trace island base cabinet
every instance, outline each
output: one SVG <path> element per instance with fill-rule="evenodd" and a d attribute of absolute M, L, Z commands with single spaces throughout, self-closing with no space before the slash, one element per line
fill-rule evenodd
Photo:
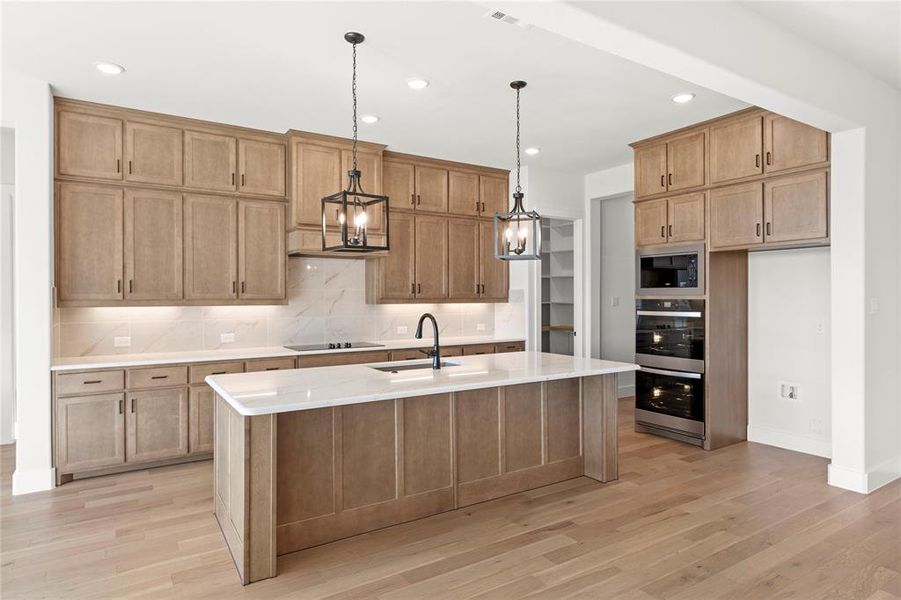
<path fill-rule="evenodd" d="M 276 576 L 276 556 L 584 475 L 605 482 L 616 478 L 616 375 L 601 375 L 321 408 L 257 416 L 242 416 L 222 397 L 215 395 L 214 502 L 216 515 L 243 584 Z"/>

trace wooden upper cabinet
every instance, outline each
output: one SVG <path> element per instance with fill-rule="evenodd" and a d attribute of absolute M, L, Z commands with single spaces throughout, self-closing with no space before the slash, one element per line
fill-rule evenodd
<path fill-rule="evenodd" d="M 448 275 L 448 287 L 450 298 L 457 299 L 477 299 L 481 293 L 479 265 L 480 261 L 479 244 L 479 221 L 472 219 L 448 219 L 448 234 L 449 252 Z"/>
<path fill-rule="evenodd" d="M 58 170 L 60 175 L 87 177 L 116 180 L 122 180 L 122 137 L 123 121 L 118 119 L 72 112 L 63 110 L 59 111 L 57 120 Z"/>
<path fill-rule="evenodd" d="M 635 242 L 637 246 L 645 246 L 667 243 L 667 199 L 661 199 L 638 202 L 635 205 Z"/>
<path fill-rule="evenodd" d="M 710 125 L 710 183 L 715 184 L 756 175 L 763 174 L 763 117 L 758 114 L 748 117 L 740 118 Z"/>
<path fill-rule="evenodd" d="M 125 191 L 124 216 L 124 257 L 125 277 L 124 293 L 127 300 L 180 300 L 183 295 L 183 213 L 181 192 L 136 189 Z"/>
<path fill-rule="evenodd" d="M 716 189 L 709 191 L 710 249 L 757 245 L 763 243 L 763 183 L 755 182 Z"/>
<path fill-rule="evenodd" d="M 495 257 L 495 246 L 497 242 L 495 235 L 493 222 L 479 220 L 480 256 L 479 262 L 480 272 L 481 299 L 506 301 L 508 297 L 508 262 Z"/>
<path fill-rule="evenodd" d="M 241 200 L 238 203 L 238 273 L 239 285 L 238 294 L 240 298 L 260 300 L 266 299 L 283 300 L 286 294 L 286 256 L 285 207 L 281 202 Z"/>
<path fill-rule="evenodd" d="M 825 163 L 828 159 L 828 133 L 789 118 L 774 114 L 767 114 L 764 119 L 765 171 L 771 173 L 799 167 L 809 166 Z"/>
<path fill-rule="evenodd" d="M 706 235 L 705 226 L 705 200 L 707 195 L 703 192 L 667 198 L 667 239 L 669 243 L 675 243 L 699 241 L 703 241 Z"/>
<path fill-rule="evenodd" d="M 634 157 L 636 197 L 640 198 L 666 192 L 667 158 L 667 147 L 665 142 L 651 146 L 636 148 Z"/>
<path fill-rule="evenodd" d="M 185 130 L 184 135 L 184 169 L 185 187 L 217 191 L 234 191 L 236 187 L 236 138 L 229 136 Z"/>
<path fill-rule="evenodd" d="M 503 213 L 507 212 L 509 207 L 508 186 L 508 182 L 506 177 L 500 177 L 480 175 L 479 180 L 481 207 L 481 212 L 482 216 L 489 216 L 493 217 L 496 212 Z"/>
<path fill-rule="evenodd" d="M 238 192 L 284 197 L 286 192 L 285 161 L 286 149 L 283 143 L 257 140 L 239 139 L 237 143 L 238 153 L 238 167 L 239 179 L 237 183 Z"/>
<path fill-rule="evenodd" d="M 57 398 L 56 403 L 55 427 L 56 469 L 61 472 L 68 473 L 83 470 L 120 465 L 126 461 L 125 442 L 124 394 L 120 393 L 113 393 L 67 398 Z"/>
<path fill-rule="evenodd" d="M 388 196 L 390 209 L 415 209 L 415 169 L 414 164 L 385 159 L 383 163 L 383 193 Z"/>
<path fill-rule="evenodd" d="M 126 159 L 125 177 L 127 181 L 179 186 L 183 185 L 183 138 L 182 129 L 146 123 L 129 121 L 125 123 Z"/>
<path fill-rule="evenodd" d="M 448 209 L 448 169 L 421 165 L 415 165 L 416 210 L 446 213 Z"/>
<path fill-rule="evenodd" d="M 702 131 L 669 140 L 666 144 L 667 182 L 667 191 L 674 191 L 705 186 L 705 160 L 706 132 Z"/>
<path fill-rule="evenodd" d="M 361 173 L 361 186 L 364 192 L 370 194 L 383 194 L 382 159 L 381 153 L 362 150 L 357 151 L 357 168 Z M 384 226 L 383 219 L 383 213 L 381 209 L 367 211 L 368 221 L 368 232 L 374 232 L 383 231 Z M 347 174 L 353 167 L 353 155 L 351 150 L 342 150 L 342 171 L 345 181 L 341 189 L 346 188 Z"/>
<path fill-rule="evenodd" d="M 379 279 L 376 283 L 378 287 L 377 300 L 408 300 L 415 297 L 415 229 L 414 216 L 408 213 L 392 212 L 390 216 L 390 251 L 387 256 L 377 259 Z"/>
<path fill-rule="evenodd" d="M 321 198 L 341 191 L 345 186 L 342 177 L 342 163 L 341 150 L 335 147 L 304 142 L 296 142 L 294 155 L 295 161 L 295 172 L 294 217 L 295 225 L 306 225 L 321 226 L 322 213 Z"/>
<path fill-rule="evenodd" d="M 112 301 L 121 300 L 123 296 L 123 195 L 122 189 L 66 183 L 60 183 L 57 189 L 57 236 L 56 243 L 57 265 L 57 286 L 60 301 Z"/>
<path fill-rule="evenodd" d="M 184 201 L 184 297 L 189 300 L 224 300 L 237 298 L 237 200 L 208 196 L 186 195 Z"/>
<path fill-rule="evenodd" d="M 186 386 L 160 390 L 133 392 L 127 393 L 126 430 L 126 461 L 137 462 L 168 459 L 186 455 L 188 451 L 188 399 Z"/>
<path fill-rule="evenodd" d="M 828 211 L 828 196 L 827 175 L 825 171 L 780 177 L 764 183 L 764 193 L 765 237 L 766 242 L 789 242 L 819 239 L 828 237 L 827 219 Z"/>
<path fill-rule="evenodd" d="M 443 299 L 448 297 L 448 218 L 436 216 L 416 215 L 415 220 L 415 253 L 416 293 L 417 298 L 436 299 Z"/>
<path fill-rule="evenodd" d="M 448 212 L 459 215 L 478 216 L 481 210 L 479 175 L 476 174 L 450 170 L 448 174 Z"/>

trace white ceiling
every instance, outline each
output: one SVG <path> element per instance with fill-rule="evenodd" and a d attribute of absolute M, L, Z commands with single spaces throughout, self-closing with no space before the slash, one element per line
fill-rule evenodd
<path fill-rule="evenodd" d="M 742 5 L 795 34 L 825 49 L 829 50 L 896 88 L 901 89 L 901 0 L 865 1 L 742 1 Z"/>
<path fill-rule="evenodd" d="M 361 125 L 361 138 L 384 143 L 399 151 L 508 168 L 513 160 L 514 95 L 507 83 L 516 78 L 530 82 L 523 94 L 523 147 L 538 146 L 543 150 L 537 157 L 523 156 L 524 164 L 582 173 L 625 163 L 632 158 L 626 143 L 742 108 L 743 103 L 536 28 L 524 28 L 485 18 L 486 8 L 470 2 L 412 3 L 388 2 L 234 3 L 2 3 L 2 67 L 51 82 L 58 95 L 278 131 L 291 128 L 344 136 L 350 136 L 350 47 L 341 37 L 348 30 L 362 31 L 368 39 L 359 49 L 360 112 L 380 115 L 378 125 Z M 99 74 L 92 65 L 95 60 L 124 64 L 128 72 L 115 78 Z M 427 78 L 432 85 L 419 93 L 408 89 L 405 81 L 413 76 Z M 669 97 L 684 90 L 698 93 L 689 105 L 674 105 Z"/>

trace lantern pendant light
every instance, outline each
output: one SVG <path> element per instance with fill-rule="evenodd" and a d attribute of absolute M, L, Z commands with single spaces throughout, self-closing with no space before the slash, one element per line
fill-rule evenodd
<path fill-rule="evenodd" d="M 353 46 L 353 73 L 352 77 L 353 123 L 352 167 L 348 172 L 348 184 L 345 190 L 321 199 L 322 239 L 322 250 L 326 252 L 347 253 L 359 253 L 385 251 L 389 251 L 389 220 L 387 196 L 364 192 L 361 183 L 361 173 L 357 167 L 357 92 L 356 69 L 356 47 L 366 39 L 361 33 L 349 32 L 344 35 L 344 39 Z M 336 233 L 340 236 L 336 243 L 329 244 L 330 239 L 334 238 Z M 382 236 L 385 242 L 380 243 Z"/>
<path fill-rule="evenodd" d="M 514 206 L 510 212 L 500 213 L 495 213 L 494 222 L 495 248 L 495 257 L 502 260 L 540 260 L 541 230 L 539 214 L 535 211 L 526 211 L 523 205 L 524 196 L 520 183 L 520 93 L 527 83 L 523 81 L 514 81 L 509 84 L 516 92 L 516 186 L 513 194 Z"/>

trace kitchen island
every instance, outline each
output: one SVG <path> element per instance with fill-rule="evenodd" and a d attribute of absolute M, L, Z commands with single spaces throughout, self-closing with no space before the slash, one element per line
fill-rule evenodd
<path fill-rule="evenodd" d="M 214 501 L 217 518 L 243 584 L 275 576 L 277 556 L 343 538 L 584 475 L 605 483 L 617 478 L 616 412 L 616 373 L 638 369 L 632 364 L 533 352 L 452 357 L 436 372 L 426 360 L 209 376 L 206 380 L 217 394 L 215 410 Z"/>

